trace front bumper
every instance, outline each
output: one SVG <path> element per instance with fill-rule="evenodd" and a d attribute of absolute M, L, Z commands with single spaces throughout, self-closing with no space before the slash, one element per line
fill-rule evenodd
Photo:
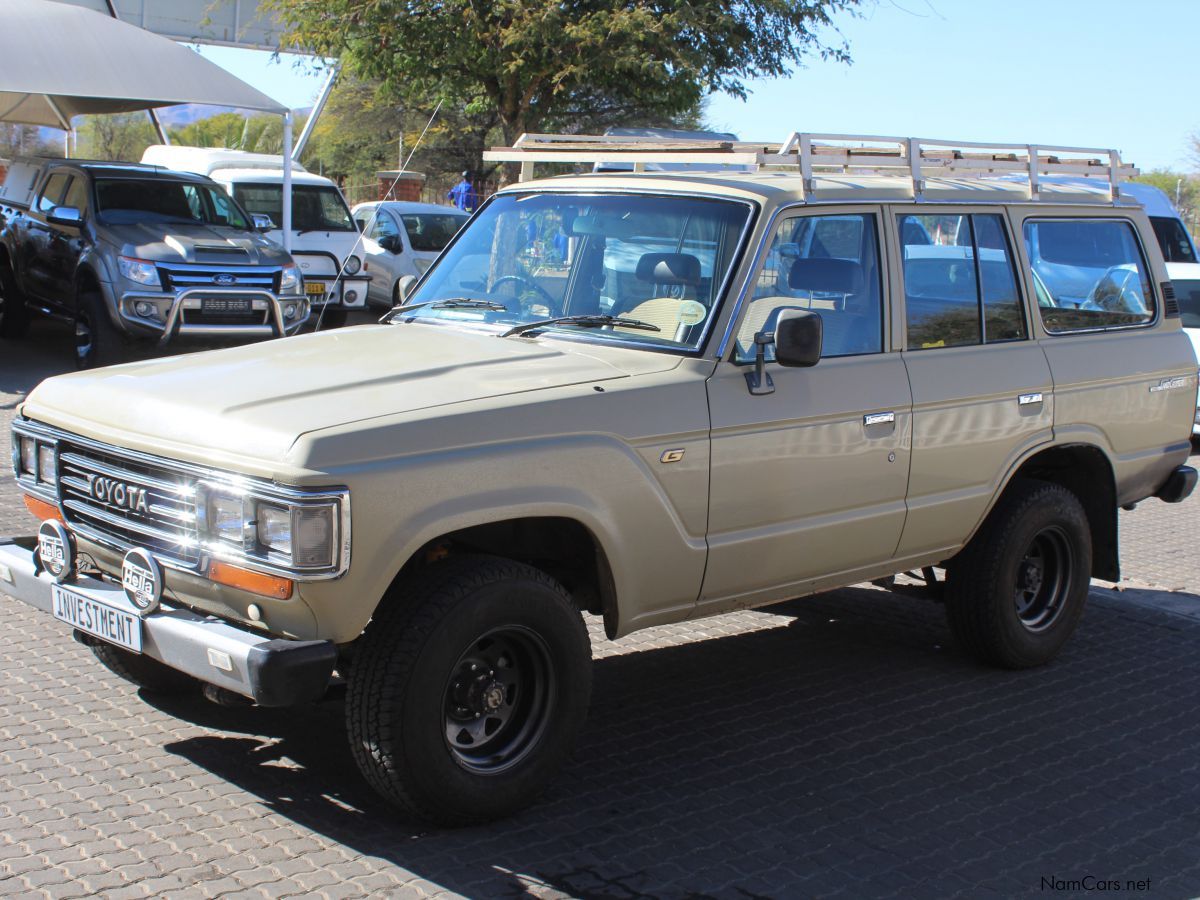
<path fill-rule="evenodd" d="M 203 682 L 240 694 L 264 706 L 287 706 L 319 699 L 328 688 L 337 657 L 336 645 L 328 641 L 300 641 L 279 639 L 238 628 L 216 618 L 163 604 L 141 619 L 143 654 Z M 0 538 L 0 594 L 7 594 L 43 612 L 51 613 L 53 579 L 42 570 L 35 556 L 36 537 L 24 538 Z M 103 605 L 126 612 L 136 612 L 119 585 L 86 576 L 77 576 L 63 586 Z"/>
<path fill-rule="evenodd" d="M 174 292 L 130 291 L 121 295 L 119 306 L 120 319 L 129 331 L 156 336 L 161 347 L 178 338 L 266 338 L 286 336 L 295 333 L 309 318 L 312 307 L 304 296 L 279 296 L 265 289 L 197 287 Z M 224 298 L 250 299 L 253 315 L 246 324 L 226 323 L 215 324 L 188 320 L 202 309 L 203 301 Z M 137 301 L 150 301 L 163 313 L 162 319 L 141 316 L 136 313 Z M 290 318 L 285 314 L 289 305 L 296 310 Z"/>
<path fill-rule="evenodd" d="M 327 308 L 362 309 L 366 307 L 369 288 L 373 277 L 369 275 L 337 276 L 305 275 L 305 293 L 313 307 L 319 308 L 323 306 Z"/>

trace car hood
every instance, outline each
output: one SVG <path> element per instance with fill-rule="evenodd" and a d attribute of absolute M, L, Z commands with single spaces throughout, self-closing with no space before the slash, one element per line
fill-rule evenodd
<path fill-rule="evenodd" d="M 109 240 L 120 247 L 122 255 L 158 262 L 173 262 L 238 266 L 243 265 L 281 265 L 290 262 L 290 258 L 285 251 L 258 233 L 243 231 L 223 226 L 163 224 L 146 223 L 103 226 Z"/>
<path fill-rule="evenodd" d="M 444 327 L 408 324 L 359 327 L 53 377 L 39 384 L 21 409 L 29 418 L 124 447 L 195 462 L 238 466 L 249 460 L 281 462 L 300 435 L 338 425 L 494 397 L 627 377 L 641 370 L 663 370 L 678 364 L 678 357 L 631 350 L 612 351 L 583 343 L 506 338 Z M 251 466 L 246 474 L 275 473 L 269 466 Z"/>

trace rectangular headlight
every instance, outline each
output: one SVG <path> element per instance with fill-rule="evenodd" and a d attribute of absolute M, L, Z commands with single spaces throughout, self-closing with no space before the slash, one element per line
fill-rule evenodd
<path fill-rule="evenodd" d="M 20 436 L 20 474 L 32 475 L 36 477 L 37 469 L 37 443 L 32 437 Z"/>
<path fill-rule="evenodd" d="M 292 514 L 290 509 L 260 502 L 257 509 L 257 532 L 258 542 L 271 550 L 291 556 L 292 550 Z"/>
<path fill-rule="evenodd" d="M 55 453 L 53 445 L 47 444 L 42 444 L 38 446 L 37 456 L 39 481 L 51 485 L 56 483 Z"/>
<path fill-rule="evenodd" d="M 243 546 L 245 536 L 245 518 L 243 500 L 240 496 L 216 493 L 208 498 L 208 523 L 210 533 L 219 539 Z"/>

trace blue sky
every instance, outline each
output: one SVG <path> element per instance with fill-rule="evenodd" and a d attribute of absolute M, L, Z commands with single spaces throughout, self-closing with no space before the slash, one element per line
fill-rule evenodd
<path fill-rule="evenodd" d="M 839 17 L 837 23 L 855 61 L 849 65 L 814 60 L 787 79 L 751 81 L 747 100 L 718 95 L 710 101 L 707 116 L 712 125 L 750 140 L 780 141 L 789 131 L 868 133 L 952 139 L 1111 147 L 1144 170 L 1163 167 L 1190 170 L 1189 135 L 1200 130 L 1200 108 L 1189 92 L 1196 75 L 1197 40 L 1200 35 L 1200 0 L 970 0 L 881 0 L 865 5 L 862 18 Z M 201 52 L 271 96 L 294 107 L 310 106 L 323 77 L 295 69 L 287 56 L 273 62 L 267 53 L 206 47 Z"/>

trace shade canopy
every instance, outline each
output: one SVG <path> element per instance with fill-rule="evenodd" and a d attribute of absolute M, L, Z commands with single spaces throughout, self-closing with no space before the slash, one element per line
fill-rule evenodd
<path fill-rule="evenodd" d="M 91 10 L 48 0 L 3 0 L 0 22 L 0 121 L 68 129 L 72 116 L 126 112 L 188 103 L 223 106 L 283 115 L 288 109 L 183 45 Z"/>

